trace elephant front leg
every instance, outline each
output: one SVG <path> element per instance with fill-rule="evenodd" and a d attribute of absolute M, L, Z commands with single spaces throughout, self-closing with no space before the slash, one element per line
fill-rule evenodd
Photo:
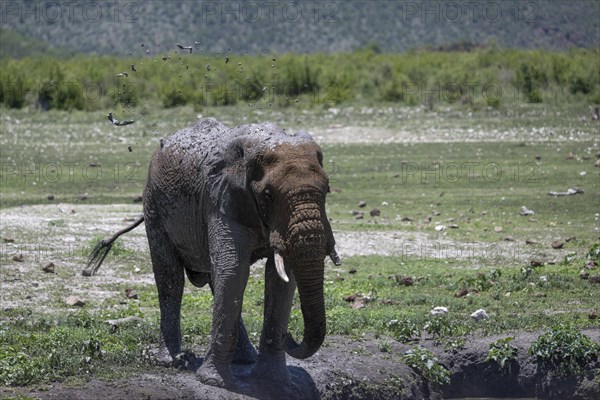
<path fill-rule="evenodd" d="M 205 359 L 197 374 L 200 382 L 214 386 L 229 387 L 235 385 L 230 369 L 233 358 L 236 351 L 243 297 L 244 290 L 248 279 L 249 271 L 249 262 L 234 245 L 219 243 L 211 253 L 211 261 L 213 265 L 213 288 L 214 292 L 213 317 L 210 346 Z"/>
<path fill-rule="evenodd" d="M 277 274 L 273 256 L 270 256 L 267 261 L 265 272 L 265 298 L 263 327 L 260 340 L 258 361 L 252 372 L 256 376 L 285 384 L 290 384 L 290 377 L 286 362 L 284 347 L 286 337 L 288 330 L 288 323 L 296 284 L 294 276 L 291 270 L 286 267 L 286 272 L 289 278 L 288 283 L 282 281 Z"/>

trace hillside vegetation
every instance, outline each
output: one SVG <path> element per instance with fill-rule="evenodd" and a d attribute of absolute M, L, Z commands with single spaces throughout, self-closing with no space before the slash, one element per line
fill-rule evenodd
<path fill-rule="evenodd" d="M 600 46 L 600 2 L 593 0 L 484 1 L 480 2 L 416 1 L 297 1 L 277 2 L 243 1 L 228 2 L 212 1 L 119 1 L 101 2 L 95 1 L 61 2 L 36 0 L 0 2 L 3 28 L 17 32 L 55 47 L 88 54 L 127 55 L 139 49 L 140 44 L 163 45 L 167 43 L 197 44 L 196 49 L 213 53 L 230 50 L 236 54 L 271 52 L 283 53 L 348 52 L 371 45 L 385 52 L 400 52 L 418 48 L 446 48 L 462 42 L 476 45 L 494 42 L 503 47 L 513 48 L 562 50 L 574 47 L 594 48 Z M 22 57 L 22 50 L 8 43 L 15 38 L 2 34 L 2 47 L 15 50 L 11 56 Z"/>
<path fill-rule="evenodd" d="M 600 104 L 600 50 L 572 50 L 567 52 L 485 49 L 469 52 L 411 52 L 404 54 L 379 54 L 371 50 L 335 54 L 238 56 L 232 54 L 198 55 L 172 47 L 158 54 L 126 57 L 102 56 L 78 56 L 65 59 L 50 57 L 0 60 L 0 103 L 11 108 L 34 107 L 43 109 L 82 110 L 100 110 L 120 105 L 130 110 L 143 112 L 144 107 L 170 107 L 189 104 L 199 109 L 208 105 L 231 105 L 242 101 L 259 107 L 332 105 L 345 102 L 368 104 L 387 102 L 409 105 L 426 105 L 431 108 L 440 103 L 455 103 L 473 107 L 500 107 L 518 102 L 563 104 L 569 102 Z"/>

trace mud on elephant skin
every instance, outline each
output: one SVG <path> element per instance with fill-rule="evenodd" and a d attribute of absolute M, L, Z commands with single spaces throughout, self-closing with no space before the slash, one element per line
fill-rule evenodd
<path fill-rule="evenodd" d="M 159 358 L 169 363 L 181 350 L 180 312 L 185 276 L 197 287 L 209 284 L 214 296 L 212 329 L 209 348 L 204 361 L 197 374 L 201 382 L 218 386 L 234 385 L 231 363 L 252 363 L 254 376 L 267 376 L 272 381 L 291 382 L 285 363 L 285 353 L 300 360 L 309 357 L 319 349 L 324 340 L 326 323 L 323 290 L 324 259 L 328 255 L 339 265 L 332 230 L 325 212 L 325 201 L 329 188 L 320 149 L 306 132 L 290 136 L 275 125 L 268 123 L 239 126 L 231 129 L 212 118 L 200 119 L 194 126 L 180 131 L 163 141 L 152 157 L 143 196 L 144 214 L 131 225 L 99 243 L 90 256 L 84 275 L 94 275 L 116 238 L 145 222 L 159 299 L 161 332 Z M 266 257 L 264 323 L 257 353 L 248 339 L 241 316 L 243 296 L 251 264 Z M 304 336 L 300 345 L 286 332 L 295 288 L 298 288 L 304 321 Z"/>

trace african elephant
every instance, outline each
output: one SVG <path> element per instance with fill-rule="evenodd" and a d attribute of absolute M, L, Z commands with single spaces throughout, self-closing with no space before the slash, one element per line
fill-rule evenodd
<path fill-rule="evenodd" d="M 231 129 L 212 118 L 198 120 L 196 125 L 179 131 L 161 143 L 151 160 L 143 198 L 144 214 L 133 224 L 98 244 L 88 261 L 87 274 L 95 273 L 118 236 L 145 222 L 160 307 L 160 358 L 169 362 L 181 351 L 180 312 L 185 273 L 193 285 L 200 287 L 209 284 L 214 296 L 211 337 L 208 352 L 197 374 L 201 382 L 218 386 L 234 385 L 230 368 L 231 362 L 254 363 L 253 373 L 276 381 L 289 382 L 289 374 L 285 362 L 285 353 L 300 360 L 313 355 L 324 341 L 326 326 L 323 286 L 325 257 L 329 255 L 334 263 L 339 264 L 332 230 L 325 211 L 325 201 L 329 188 L 321 151 L 309 135 L 303 132 L 292 136 L 270 123 L 241 126 Z M 251 264 L 266 257 L 264 313 L 264 322 L 257 354 L 247 336 L 241 316 L 243 296 Z M 304 322 L 303 342 L 298 345 L 286 330 L 296 285 L 298 289 Z"/>

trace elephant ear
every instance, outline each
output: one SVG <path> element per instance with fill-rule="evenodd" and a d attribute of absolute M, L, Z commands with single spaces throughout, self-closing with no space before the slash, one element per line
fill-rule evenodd
<path fill-rule="evenodd" d="M 222 180 L 217 200 L 219 211 L 230 219 L 238 222 L 247 227 L 260 229 L 262 226 L 262 221 L 259 215 L 256 202 L 251 186 L 251 182 L 259 178 L 261 169 L 250 150 L 253 141 L 247 137 L 238 137 L 231 141 L 224 151 L 223 158 Z"/>

